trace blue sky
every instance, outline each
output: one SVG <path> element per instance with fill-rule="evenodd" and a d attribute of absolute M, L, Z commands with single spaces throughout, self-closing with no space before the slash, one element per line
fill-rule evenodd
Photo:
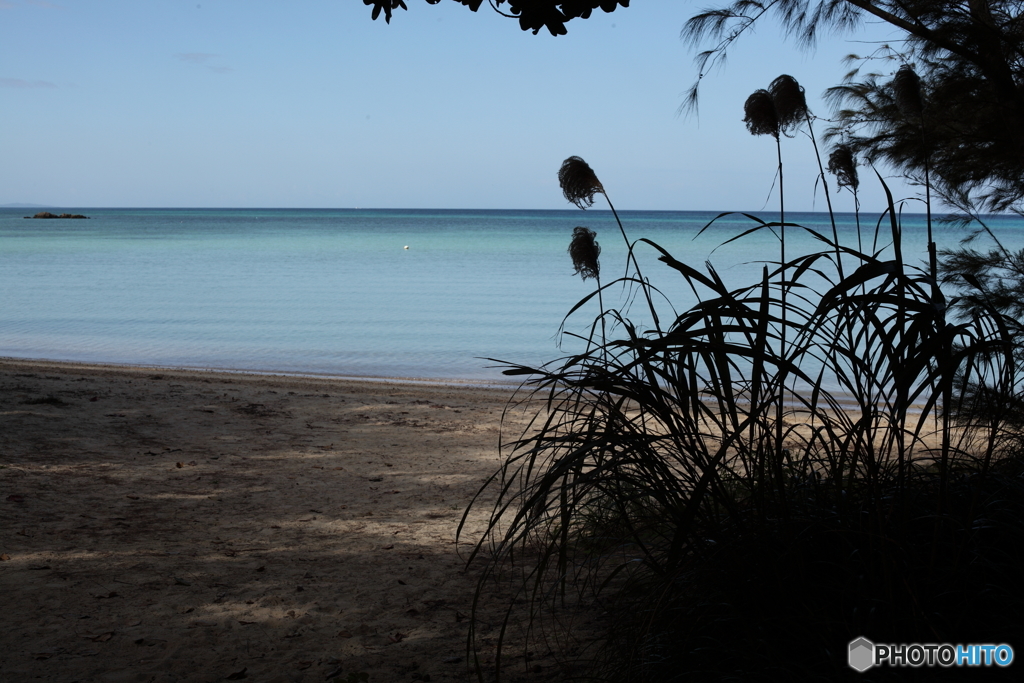
<path fill-rule="evenodd" d="M 435 6 L 414 0 L 390 22 L 373 21 L 361 0 L 203 0 L 194 3 L 165 0 L 0 0 L 0 204 L 23 202 L 59 207 L 229 207 L 570 208 L 559 192 L 555 173 L 565 156 L 580 155 L 594 168 L 618 208 L 646 210 L 771 210 L 778 200 L 771 196 L 776 162 L 773 139 L 749 136 L 742 123 L 744 99 L 783 72 L 804 84 L 812 110 L 821 117 L 830 114 L 819 94 L 842 78 L 844 54 L 870 52 L 868 41 L 893 37 L 876 27 L 861 35 L 829 39 L 812 52 L 782 41 L 777 26 L 767 23 L 732 50 L 728 65 L 704 79 L 699 117 L 676 113 L 694 76 L 693 49 L 678 38 L 686 18 L 711 1 L 633 0 L 632 7 L 570 23 L 568 36 L 532 35 L 484 6 L 476 14 L 449 0 Z M 787 205 L 796 210 L 825 210 L 810 143 L 802 136 L 785 144 Z M 863 208 L 874 212 L 884 205 L 871 171 L 862 168 Z M 836 201 L 839 210 L 853 207 L 849 193 Z M 894 180 L 897 198 L 913 193 Z"/>

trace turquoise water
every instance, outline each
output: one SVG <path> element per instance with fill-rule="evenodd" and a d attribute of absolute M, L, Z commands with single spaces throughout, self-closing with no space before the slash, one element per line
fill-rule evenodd
<path fill-rule="evenodd" d="M 60 209 L 90 215 L 92 220 L 23 220 L 36 209 L 0 209 L 0 356 L 41 359 L 354 376 L 484 380 L 501 378 L 490 357 L 523 364 L 543 363 L 581 348 L 579 340 L 556 335 L 565 313 L 594 286 L 574 275 L 566 250 L 574 226 L 583 225 L 597 231 L 602 250 L 602 278 L 606 281 L 625 272 L 626 246 L 609 212 L 596 211 Z M 623 220 L 630 239 L 647 237 L 698 269 L 710 258 L 729 284 L 742 285 L 759 279 L 763 260 L 778 259 L 778 239 L 764 231 L 720 248 L 720 244 L 753 224 L 739 215 L 719 222 L 695 240 L 714 212 L 623 212 Z M 680 277 L 656 261 L 653 249 L 639 249 L 643 271 L 680 311 L 694 301 Z M 924 231 L 922 216 L 904 216 L 905 253 L 923 255 Z M 1024 221 L 1000 217 L 993 226 L 1007 246 L 1024 246 Z M 787 231 L 787 257 L 821 246 L 803 232 Z M 792 214 L 789 219 L 830 235 L 826 214 Z M 570 320 L 566 330 L 583 334 L 597 307 L 586 307 Z M 856 246 L 854 217 L 839 216 L 842 240 Z M 962 233 L 941 234 L 939 246 L 954 246 Z M 615 289 L 604 300 L 607 306 L 625 306 Z M 869 241 L 874 217 L 864 223 L 863 233 Z"/>

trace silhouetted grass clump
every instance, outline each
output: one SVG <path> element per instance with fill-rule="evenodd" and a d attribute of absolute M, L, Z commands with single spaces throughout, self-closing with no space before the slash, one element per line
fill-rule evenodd
<path fill-rule="evenodd" d="M 964 670 L 874 668 L 862 675 L 847 667 L 847 643 L 861 636 L 880 643 L 1021 643 L 1024 598 L 1017 579 L 1024 562 L 1024 462 L 1019 413 L 984 409 L 980 402 L 1019 406 L 1023 379 L 1018 362 L 1021 323 L 992 306 L 974 305 L 970 316 L 956 317 L 930 266 L 912 266 L 904 256 L 899 216 L 891 197 L 870 241 L 858 235 L 856 248 L 799 225 L 747 216 L 750 231 L 772 230 L 781 240 L 780 261 L 766 264 L 759 282 L 729 289 L 710 264 L 698 271 L 647 239 L 627 240 L 629 269 L 622 278 L 602 284 L 571 311 L 598 297 L 601 312 L 591 324 L 587 350 L 541 367 L 509 366 L 505 374 L 527 376 L 510 409 L 527 409 L 534 417 L 527 431 L 503 446 L 503 465 L 484 488 L 497 492 L 488 533 L 472 553 L 487 562 L 483 580 L 511 576 L 520 588 L 508 614 L 520 609 L 536 628 L 581 604 L 597 605 L 609 618 L 602 647 L 591 650 L 598 674 L 615 681 L 884 679 L 964 674 Z M 682 277 L 699 302 L 684 312 L 656 310 L 657 288 L 639 272 L 638 250 L 653 251 L 668 277 Z M 565 164 L 586 171 L 585 183 L 564 187 L 567 199 L 588 207 L 605 189 L 589 166 L 575 156 Z M 606 309 L 601 294 L 624 286 L 627 301 L 644 303 L 653 329 L 639 329 L 625 310 Z M 804 230 L 822 245 L 819 251 L 786 259 L 785 230 Z M 830 162 L 841 172 L 840 185 L 856 190 L 856 162 L 841 150 Z M 759 90 L 759 117 L 768 118 L 772 92 Z M 864 242 L 889 244 L 868 252 Z M 784 81 L 790 95 L 800 86 Z"/>

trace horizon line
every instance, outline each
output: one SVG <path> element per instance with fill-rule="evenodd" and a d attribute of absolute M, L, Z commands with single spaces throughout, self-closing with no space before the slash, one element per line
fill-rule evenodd
<path fill-rule="evenodd" d="M 515 211 L 548 212 L 555 211 L 571 213 L 588 212 L 612 213 L 611 209 L 594 207 L 584 210 L 577 208 L 471 208 L 449 207 L 440 208 L 420 207 L 353 207 L 249 206 L 101 206 L 10 203 L 0 205 L 0 209 L 123 210 L 198 210 L 221 211 L 241 210 L 250 211 L 421 211 L 500 211 L 504 212 Z M 760 213 L 778 213 L 767 209 L 752 210 L 736 209 L 727 210 L 717 209 L 620 209 L 618 213 L 713 213 L 718 215 L 733 214 L 747 214 L 756 216 Z M 787 210 L 787 214 L 815 214 L 830 215 L 828 210 L 794 210 Z M 926 211 L 900 211 L 901 214 L 926 215 Z M 1013 215 L 1011 211 L 1003 214 L 984 213 L 980 216 L 994 216 Z M 834 211 L 833 214 L 855 215 L 855 211 Z M 860 215 L 880 213 L 861 209 Z M 939 215 L 950 215 L 950 211 Z"/>

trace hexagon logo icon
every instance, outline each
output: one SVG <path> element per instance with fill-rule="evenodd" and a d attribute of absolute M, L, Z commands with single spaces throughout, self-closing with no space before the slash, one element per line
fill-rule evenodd
<path fill-rule="evenodd" d="M 849 643 L 848 658 L 848 662 L 850 667 L 859 672 L 863 672 L 873 666 L 874 652 L 874 644 L 862 636 Z"/>

